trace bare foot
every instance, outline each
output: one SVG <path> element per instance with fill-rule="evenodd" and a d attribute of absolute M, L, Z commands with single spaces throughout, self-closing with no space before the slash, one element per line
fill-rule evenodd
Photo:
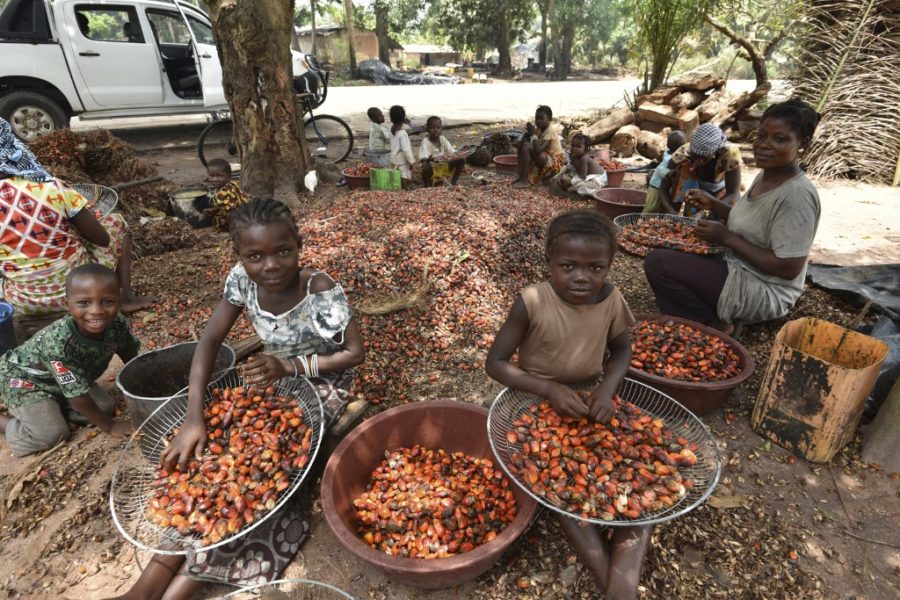
<path fill-rule="evenodd" d="M 735 330 L 735 325 L 732 323 L 726 323 L 718 321 L 714 323 L 710 323 L 710 326 L 728 336 L 732 336 Z"/>
<path fill-rule="evenodd" d="M 155 298 L 148 296 L 137 296 L 130 294 L 123 297 L 120 304 L 120 311 L 127 314 L 139 311 L 148 307 L 155 302 Z"/>
<path fill-rule="evenodd" d="M 513 183 L 512 187 L 519 189 L 527 188 L 530 187 L 528 182 L 526 181 L 517 181 Z"/>
<path fill-rule="evenodd" d="M 8 423 L 13 419 L 9 416 L 4 414 L 0 414 L 0 432 L 5 434 Z"/>

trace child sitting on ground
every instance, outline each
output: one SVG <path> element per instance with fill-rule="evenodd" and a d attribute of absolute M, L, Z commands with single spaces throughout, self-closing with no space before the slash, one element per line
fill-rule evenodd
<path fill-rule="evenodd" d="M 503 385 L 544 397 L 559 414 L 607 422 L 615 413 L 612 399 L 627 374 L 631 357 L 629 330 L 635 321 L 623 296 L 607 279 L 616 249 L 616 236 L 613 224 L 594 210 L 581 210 L 558 215 L 549 225 L 546 242 L 546 253 L 551 279 L 524 289 L 514 303 L 507 319 L 498 332 L 486 361 L 486 372 Z M 561 515 L 558 520 L 579 557 L 590 568 L 607 599 L 636 598 L 642 565 L 648 549 L 652 526 L 617 527 L 611 532 Z M 595 386 L 586 400 L 570 386 L 579 382 Z M 512 363 L 512 355 L 517 352 L 518 362 Z M 609 356 L 604 367 L 604 356 L 608 350 Z"/>
<path fill-rule="evenodd" d="M 671 169 L 670 162 L 671 155 L 679 148 L 687 142 L 686 134 L 683 131 L 677 130 L 670 133 L 667 139 L 667 149 L 662 158 L 661 161 L 654 171 L 649 182 L 643 213 L 663 213 L 667 212 L 659 198 L 660 189 L 668 175 Z"/>
<path fill-rule="evenodd" d="M 209 161 L 207 168 L 207 173 L 212 207 L 203 212 L 207 215 L 212 215 L 215 228 L 220 231 L 228 231 L 228 214 L 239 206 L 250 201 L 251 197 L 243 192 L 237 182 L 231 179 L 232 172 L 230 164 L 225 159 L 217 158 Z"/>
<path fill-rule="evenodd" d="M 349 402 L 355 367 L 363 362 L 364 348 L 360 330 L 341 286 L 325 273 L 297 264 L 302 242 L 288 207 L 272 199 L 260 199 L 238 207 L 230 219 L 230 236 L 239 261 L 227 276 L 223 294 L 204 330 L 192 360 L 186 419 L 178 434 L 159 456 L 166 469 L 177 462 L 183 470 L 191 459 L 202 452 L 207 436 L 207 424 L 202 416 L 205 394 L 219 348 L 242 313 L 246 315 L 265 345 L 264 353 L 247 362 L 243 371 L 244 383 L 261 388 L 287 377 L 306 377 L 315 387 L 323 406 L 325 432 L 335 422 Z M 277 579 L 293 558 L 310 529 L 294 502 L 287 503 L 274 515 L 243 537 L 218 549 L 186 556 L 155 555 L 131 590 L 119 598 L 184 600 L 193 597 L 206 580 L 246 586 Z"/>
<path fill-rule="evenodd" d="M 465 165 L 465 159 L 459 158 L 448 162 L 445 158 L 455 153 L 455 149 L 445 137 L 441 135 L 442 127 L 441 119 L 436 116 L 430 116 L 426 123 L 427 137 L 421 141 L 418 158 L 422 163 L 422 171 L 423 183 L 425 187 L 430 187 L 438 180 L 442 180 L 452 175 L 450 185 L 456 185 Z"/>
<path fill-rule="evenodd" d="M 118 277 L 114 271 L 97 263 L 87 263 L 71 270 L 66 280 L 66 300 L 70 314 L 50 324 L 20 346 L 6 352 L 0 359 L 0 393 L 12 416 L 0 415 L 0 427 L 14 456 L 20 457 L 45 450 L 70 437 L 69 422 L 80 424 L 91 423 L 106 433 L 119 438 L 126 438 L 133 430 L 130 422 L 113 420 L 115 401 L 95 382 L 108 367 L 114 353 L 126 362 L 135 357 L 139 349 L 139 342 L 130 332 L 125 318 L 119 313 L 121 294 Z"/>
<path fill-rule="evenodd" d="M 565 154 L 562 147 L 560 137 L 552 123 L 552 111 L 550 107 L 545 105 L 540 105 L 536 110 L 534 123 L 526 123 L 526 135 L 516 145 L 518 149 L 518 175 L 513 187 L 526 187 L 530 185 L 536 185 L 546 182 L 565 167 Z"/>
<path fill-rule="evenodd" d="M 385 125 L 385 120 L 382 110 L 376 107 L 370 107 L 366 113 L 372 124 L 370 129 L 368 145 L 368 150 L 373 151 L 390 151 L 391 132 L 389 127 Z"/>
<path fill-rule="evenodd" d="M 390 162 L 392 167 L 401 171 L 401 177 L 409 181 L 412 176 L 412 166 L 416 163 L 416 159 L 413 153 L 408 133 L 404 128 L 404 124 L 408 123 L 404 107 L 398 105 L 394 105 L 389 109 L 389 114 L 392 125 L 391 130 L 390 153 Z"/>
<path fill-rule="evenodd" d="M 577 133 L 572 138 L 570 145 L 570 159 L 566 169 L 557 175 L 555 179 L 556 184 L 560 189 L 578 194 L 580 196 L 590 196 L 606 186 L 607 178 L 605 171 L 591 156 L 589 152 L 591 147 L 590 138 L 582 133 Z"/>

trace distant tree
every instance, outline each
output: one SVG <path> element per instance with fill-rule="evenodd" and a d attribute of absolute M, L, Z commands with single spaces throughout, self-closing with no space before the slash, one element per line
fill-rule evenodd
<path fill-rule="evenodd" d="M 681 43 L 687 35 L 699 27 L 714 4 L 716 0 L 634 0 L 633 5 L 635 22 L 638 28 L 639 40 L 649 57 L 649 72 L 645 72 L 645 80 L 644 87 L 646 91 L 653 90 L 665 81 L 678 56 Z"/>
<path fill-rule="evenodd" d="M 425 4 L 423 0 L 374 0 L 373 5 L 375 20 L 375 31 L 378 39 L 379 59 L 386 64 L 389 64 L 390 54 L 390 35 L 399 35 L 413 27 L 417 24 L 419 15 Z"/>
<path fill-rule="evenodd" d="M 498 71 L 507 72 L 512 70 L 510 47 L 512 39 L 520 37 L 533 18 L 534 3 L 529 0 L 434 0 L 429 7 L 428 19 L 434 33 L 449 40 L 458 49 L 474 50 L 477 56 L 484 48 L 496 48 L 499 54 Z"/>
<path fill-rule="evenodd" d="M 553 10 L 550 14 L 550 21 L 553 34 L 554 76 L 559 79 L 566 79 L 571 68 L 572 56 L 572 47 L 574 43 L 576 29 L 580 23 L 584 23 L 585 0 L 555 0 Z"/>
<path fill-rule="evenodd" d="M 596 66 L 611 40 L 613 34 L 624 14 L 623 9 L 616 0 L 587 0 L 583 16 L 576 33 L 576 55 L 582 60 L 592 66 Z"/>
<path fill-rule="evenodd" d="M 357 63 L 355 45 L 355 32 L 353 14 L 353 7 L 352 0 L 343 0 L 345 13 L 345 25 L 348 50 L 349 68 L 351 77 L 356 77 L 357 73 Z"/>
<path fill-rule="evenodd" d="M 538 59 L 539 69 L 542 73 L 546 68 L 549 43 L 548 33 L 550 16 L 554 9 L 555 4 L 554 0 L 538 0 L 537 4 L 540 15 L 540 23 L 541 39 L 538 52 Z"/>

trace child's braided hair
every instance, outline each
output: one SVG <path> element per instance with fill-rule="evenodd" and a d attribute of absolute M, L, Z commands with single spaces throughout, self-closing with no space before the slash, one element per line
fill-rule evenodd
<path fill-rule="evenodd" d="M 591 138 L 587 135 L 583 133 L 579 132 L 572 136 L 570 143 L 570 147 L 576 144 L 576 142 L 580 143 L 584 147 L 586 151 L 590 150 L 591 146 Z"/>
<path fill-rule="evenodd" d="M 237 244 L 241 232 L 247 228 L 256 225 L 284 224 L 302 247 L 302 240 L 297 229 L 294 219 L 288 207 L 284 204 L 272 198 L 260 198 L 247 203 L 239 205 L 229 213 L 228 222 L 229 236 L 233 243 Z"/>
<path fill-rule="evenodd" d="M 546 251 L 547 257 L 551 256 L 558 239 L 564 236 L 584 237 L 598 240 L 607 245 L 610 261 L 614 257 L 616 246 L 616 230 L 612 222 L 605 216 L 593 210 L 582 209 L 563 213 L 555 217 L 551 222 L 548 228 L 546 240 Z"/>

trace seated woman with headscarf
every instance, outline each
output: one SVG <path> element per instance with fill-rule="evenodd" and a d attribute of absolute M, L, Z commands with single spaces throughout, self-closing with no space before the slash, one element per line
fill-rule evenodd
<path fill-rule="evenodd" d="M 714 124 L 706 123 L 696 128 L 692 134 L 690 142 L 682 146 L 672 154 L 670 161 L 670 173 L 659 189 L 659 201 L 667 213 L 678 213 L 683 203 L 686 192 L 692 189 L 698 189 L 708 194 L 713 198 L 731 206 L 740 198 L 741 176 L 741 158 L 739 148 L 728 143 L 722 130 Z M 699 216 L 694 206 L 684 206 L 684 216 Z"/>
<path fill-rule="evenodd" d="M 51 315 L 65 312 L 65 281 L 70 270 L 85 263 L 98 263 L 116 270 L 122 290 L 121 312 L 133 312 L 150 305 L 152 298 L 134 296 L 131 287 L 131 243 L 125 220 L 119 214 L 109 214 L 98 221 L 90 210 L 84 210 L 89 202 L 75 191 L 66 188 L 43 168 L 32 153 L 15 137 L 8 122 L 0 117 L 0 269 L 3 297 L 22 315 Z"/>

